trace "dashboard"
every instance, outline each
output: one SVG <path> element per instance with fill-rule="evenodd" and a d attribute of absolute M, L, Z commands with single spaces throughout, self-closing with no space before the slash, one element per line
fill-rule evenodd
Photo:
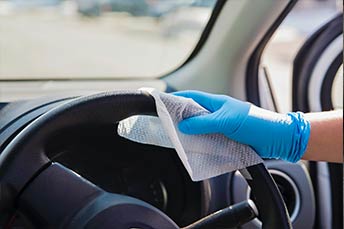
<path fill-rule="evenodd" d="M 59 163 L 79 174 L 106 191 L 131 196 L 147 202 L 163 211 L 180 226 L 185 226 L 208 214 L 231 205 L 245 200 L 250 197 L 249 187 L 242 176 L 237 172 L 230 173 L 199 182 L 192 182 L 176 153 L 174 149 L 136 143 L 123 138 L 117 135 L 117 123 L 110 124 L 88 123 L 87 126 L 74 126 L 59 131 L 46 142 L 45 151 L 50 159 L 54 162 Z M 291 164 L 280 161 L 273 160 L 264 162 L 274 178 L 283 196 L 292 219 L 294 228 L 303 228 L 313 224 L 315 216 L 315 209 L 314 194 L 311 181 L 306 167 L 303 163 Z M 0 153 L 22 129 L 41 115 L 59 105 L 67 102 L 75 97 L 58 96 L 8 103 L 0 103 Z M 261 224 L 258 217 L 241 228 L 259 228 Z M 18 222 L 14 225 L 20 227 L 27 224 L 30 219 L 21 213 Z M 0 217 L 0 227 L 6 222 L 6 218 Z"/>
<path fill-rule="evenodd" d="M 47 151 L 51 160 L 58 162 L 71 169 L 100 187 L 109 192 L 127 195 L 143 200 L 162 210 L 180 225 L 186 225 L 192 222 L 201 216 L 201 188 L 200 183 L 192 182 L 174 150 L 153 146 L 134 143 L 122 138 L 117 135 L 117 124 L 111 126 L 93 126 L 81 127 L 71 130 L 66 130 L 56 135 L 51 143 L 47 143 Z"/>

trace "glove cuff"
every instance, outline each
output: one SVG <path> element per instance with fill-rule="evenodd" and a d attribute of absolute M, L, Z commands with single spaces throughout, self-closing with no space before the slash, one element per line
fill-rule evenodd
<path fill-rule="evenodd" d="M 294 136 L 292 148 L 290 153 L 286 159 L 287 160 L 291 162 L 295 163 L 301 159 L 305 152 L 307 147 L 310 134 L 311 127 L 310 122 L 306 119 L 305 118 L 304 113 L 300 112 L 291 112 L 287 114 L 292 120 L 293 126 L 294 124 Z"/>

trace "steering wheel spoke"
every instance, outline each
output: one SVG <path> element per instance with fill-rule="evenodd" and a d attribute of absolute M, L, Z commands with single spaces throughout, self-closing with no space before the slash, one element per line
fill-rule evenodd
<path fill-rule="evenodd" d="M 18 200 L 20 210 L 24 212 L 24 214 L 29 214 L 34 221 L 42 226 L 62 225 L 70 219 L 78 210 L 103 193 L 103 190 L 77 174 L 76 173 L 57 163 L 53 163 L 39 174 L 27 187 L 20 196 Z"/>

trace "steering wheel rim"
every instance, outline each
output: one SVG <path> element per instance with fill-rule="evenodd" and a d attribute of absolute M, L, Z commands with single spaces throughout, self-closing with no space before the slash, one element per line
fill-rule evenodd
<path fill-rule="evenodd" d="M 44 174 L 47 174 L 60 166 L 51 162 L 46 153 L 44 143 L 49 139 L 53 137 L 56 132 L 68 127 L 76 127 L 80 125 L 88 123 L 107 124 L 112 124 L 133 115 L 157 115 L 154 99 L 148 94 L 144 92 L 135 90 L 127 91 L 115 91 L 77 98 L 55 108 L 44 114 L 26 127 L 9 143 L 0 156 L 0 183 L 11 195 L 8 196 L 10 204 L 23 202 L 28 206 L 33 201 L 32 196 L 25 194 L 35 190 L 35 183 L 46 184 L 48 177 L 44 178 Z M 263 228 L 291 228 L 289 216 L 281 195 L 277 187 L 272 178 L 263 164 L 259 164 L 242 169 L 241 171 L 251 188 L 263 224 Z M 85 204 L 85 198 L 79 203 L 80 207 L 73 212 L 73 216 L 93 200 L 105 193 L 97 187 L 90 185 L 88 181 L 77 179 L 82 179 L 67 171 L 62 172 L 72 180 L 87 186 L 84 195 L 88 198 Z M 162 221 L 158 221 L 169 228 L 177 228 L 173 221 L 169 219 L 166 215 L 153 207 L 146 205 L 143 201 L 136 202 L 136 204 L 147 207 L 146 211 L 152 211 L 152 216 L 160 215 Z M 69 215 L 63 222 L 67 226 L 73 218 Z M 80 187 L 78 185 L 74 191 L 78 191 Z M 129 198 L 130 203 L 134 198 Z"/>

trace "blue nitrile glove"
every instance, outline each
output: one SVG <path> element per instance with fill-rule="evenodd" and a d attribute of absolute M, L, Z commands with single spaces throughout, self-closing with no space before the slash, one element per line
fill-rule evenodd
<path fill-rule="evenodd" d="M 221 133 L 233 140 L 250 146 L 263 158 L 272 158 L 281 159 L 292 162 L 297 162 L 303 155 L 307 146 L 310 133 L 310 123 L 306 120 L 301 112 L 282 114 L 277 113 L 260 108 L 249 103 L 238 100 L 228 96 L 211 94 L 197 91 L 180 91 L 172 94 L 179 96 L 190 98 L 211 112 L 207 115 L 192 117 L 184 120 L 179 123 L 179 129 L 186 134 L 196 134 Z"/>

